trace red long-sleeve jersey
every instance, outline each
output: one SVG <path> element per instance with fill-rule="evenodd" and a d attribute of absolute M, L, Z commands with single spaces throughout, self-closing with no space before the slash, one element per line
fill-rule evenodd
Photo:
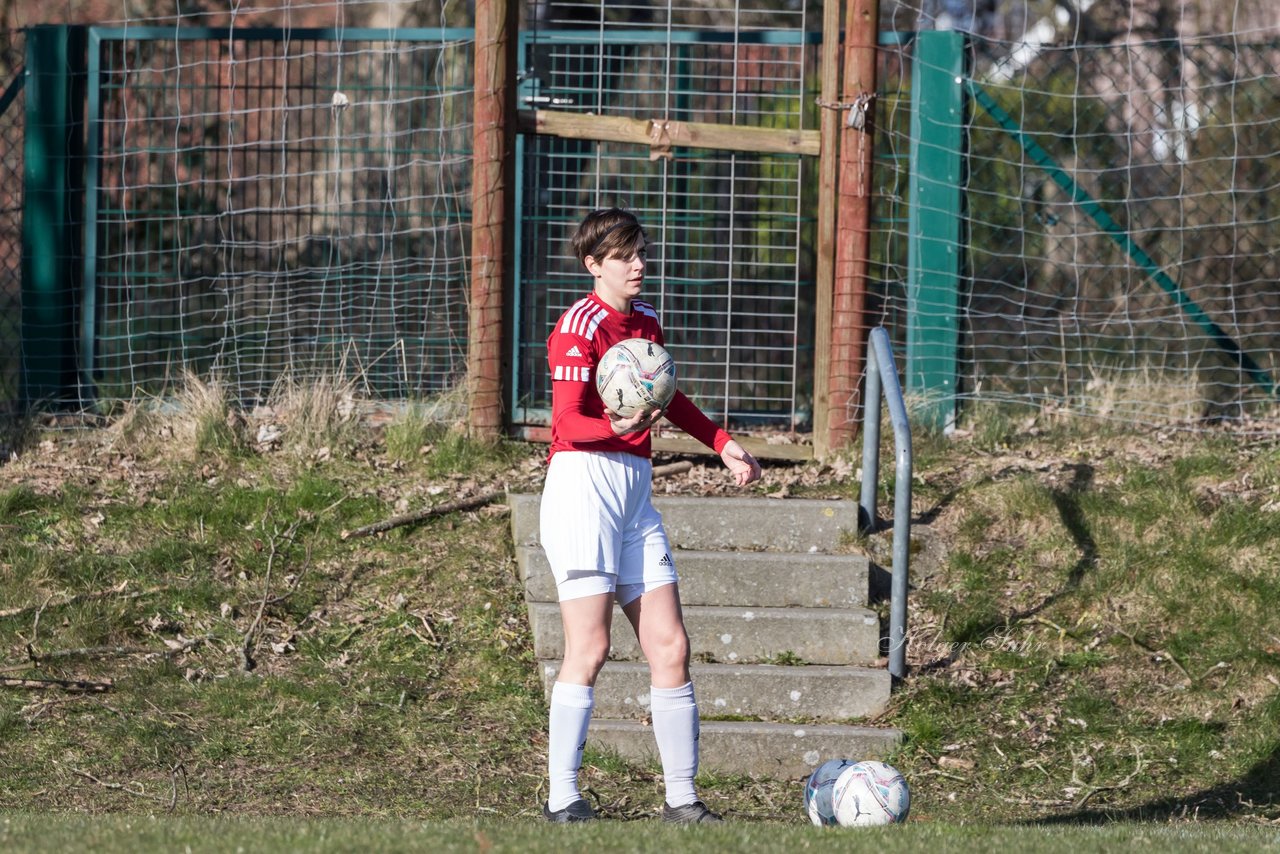
<path fill-rule="evenodd" d="M 650 430 L 644 430 L 620 436 L 614 434 L 603 403 L 595 388 L 594 371 L 603 354 L 615 343 L 637 336 L 666 346 L 656 310 L 647 302 L 632 300 L 630 314 L 619 312 L 591 293 L 571 306 L 558 320 L 548 338 L 548 361 L 552 379 L 552 441 L 548 459 L 560 450 L 621 451 L 644 457 L 651 457 Z M 732 438 L 703 414 L 687 396 L 678 390 L 665 412 L 666 418 L 691 436 L 719 453 Z"/>

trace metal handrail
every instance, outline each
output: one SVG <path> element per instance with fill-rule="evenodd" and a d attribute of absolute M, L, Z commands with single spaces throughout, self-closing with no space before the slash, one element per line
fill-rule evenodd
<path fill-rule="evenodd" d="M 896 466 L 889 638 L 889 673 L 899 680 L 906 675 L 906 636 L 908 580 L 910 552 L 912 454 L 910 426 L 888 334 L 882 326 L 871 329 L 866 366 L 866 387 L 863 428 L 863 453 L 859 524 L 863 533 L 873 533 L 876 523 L 876 498 L 879 470 L 881 396 L 886 400 L 894 433 Z"/>

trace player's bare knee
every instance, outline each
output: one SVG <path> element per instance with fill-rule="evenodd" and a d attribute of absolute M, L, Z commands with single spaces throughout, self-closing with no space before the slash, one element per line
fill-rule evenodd
<path fill-rule="evenodd" d="M 608 656 L 610 648 L 610 640 L 607 634 L 577 639 L 573 642 L 566 644 L 565 655 L 565 666 L 571 666 L 577 671 L 597 674 L 603 666 Z"/>
<path fill-rule="evenodd" d="M 687 634 L 681 630 L 662 637 L 650 639 L 644 646 L 645 655 L 654 670 L 670 671 L 687 667 L 690 655 L 690 650 Z"/>

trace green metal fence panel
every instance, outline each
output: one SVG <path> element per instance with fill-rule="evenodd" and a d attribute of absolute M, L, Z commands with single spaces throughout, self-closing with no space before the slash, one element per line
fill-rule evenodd
<path fill-rule="evenodd" d="M 908 271 L 908 322 L 905 373 L 907 392 L 918 399 L 917 422 L 942 430 L 954 425 L 959 324 L 957 308 L 963 252 L 961 237 L 965 54 L 963 34 L 950 31 L 921 32 L 915 41 L 912 90 L 910 159 Z"/>
<path fill-rule="evenodd" d="M 875 112 L 875 136 L 867 310 L 867 324 L 883 326 L 891 336 L 894 349 L 905 352 L 911 316 L 909 287 L 911 262 L 912 197 L 913 164 L 911 159 L 913 134 L 911 125 L 916 91 L 913 87 L 913 63 L 917 34 L 904 32 L 880 33 L 879 42 Z"/>
<path fill-rule="evenodd" d="M 375 395 L 399 398 L 449 391 L 465 373 L 472 46 L 470 30 L 216 30 L 130 27 L 90 29 L 83 275 L 76 290 L 74 234 L 56 233 L 79 209 L 63 189 L 44 183 L 23 222 L 25 149 L 47 135 L 25 124 L 48 117 L 17 78 L 25 32 L 0 45 L 0 130 L 7 201 L 0 210 L 0 403 L 19 400 L 23 346 L 31 368 L 29 397 L 67 397 L 67 389 L 104 403 L 162 389 L 184 369 L 221 375 L 246 402 L 261 398 L 281 376 L 345 370 Z M 1280 375 L 1279 221 L 1270 200 L 1280 176 L 1280 46 L 1205 39 L 1091 46 L 1043 46 L 1027 57 L 971 36 L 968 77 L 997 105 L 965 116 L 960 229 L 941 200 L 955 161 L 930 163 L 927 132 L 951 130 L 924 106 L 913 130 L 911 102 L 950 73 L 924 56 L 929 41 L 954 36 L 881 34 L 868 322 L 886 326 L 910 358 L 905 384 L 917 392 L 945 386 L 953 320 L 958 396 L 1099 409 L 1129 422 L 1256 412 L 1274 404 L 1263 379 Z M 650 280 L 690 392 L 710 412 L 733 426 L 805 431 L 810 417 L 815 163 L 805 157 L 676 149 L 674 159 L 651 159 L 648 147 L 524 136 L 519 139 L 519 276 L 514 306 L 510 408 L 517 424 L 544 425 L 549 403 L 543 348 L 548 323 L 587 286 L 565 242 L 586 209 L 620 202 L 638 211 L 656 241 Z M 605 25 L 619 10 L 600 4 L 602 25 L 522 35 L 525 106 L 795 129 L 817 128 L 816 34 L 773 30 L 763 13 L 738 32 Z M 1069 191 L 994 117 L 1004 114 L 1084 195 Z M 19 231 L 33 245 L 26 295 L 20 286 Z M 1107 211 L 1114 228 L 1089 217 L 1085 196 Z M 959 269 L 954 312 L 942 280 Z"/>
<path fill-rule="evenodd" d="M 22 352 L 21 396 L 24 402 L 62 402 L 76 398 L 75 322 L 76 306 L 74 283 L 79 263 L 79 214 L 82 188 L 79 169 L 83 156 L 84 29 L 70 26 L 34 26 L 27 37 L 22 238 Z"/>
<path fill-rule="evenodd" d="M 810 158 L 677 150 L 674 161 L 650 161 L 647 148 L 530 136 L 518 139 L 518 244 L 510 407 L 517 425 L 543 425 L 548 420 L 550 396 L 545 367 L 545 338 L 553 319 L 588 287 L 566 245 L 575 223 L 592 207 L 620 202 L 639 212 L 656 244 L 650 254 L 650 297 L 658 306 L 682 372 L 682 385 L 707 411 L 735 427 L 808 431 L 811 427 L 814 252 L 817 170 Z M 592 30 L 538 31 L 522 35 L 520 67 L 528 69 L 521 93 L 524 106 L 644 118 L 661 117 L 791 128 L 816 129 L 818 33 L 790 31 Z M 907 330 L 910 121 L 913 33 L 883 32 L 879 37 L 869 322 L 889 326 L 901 347 Z M 766 68 L 761 80 L 740 71 L 743 65 Z"/>
<path fill-rule="evenodd" d="M 90 29 L 88 208 L 93 217 L 85 232 L 85 362 L 102 403 L 168 387 L 185 370 L 218 376 L 245 402 L 262 399 L 284 375 L 297 379 L 341 372 L 375 397 L 420 397 L 452 390 L 466 371 L 473 37 L 471 29 L 233 29 L 131 27 Z"/>

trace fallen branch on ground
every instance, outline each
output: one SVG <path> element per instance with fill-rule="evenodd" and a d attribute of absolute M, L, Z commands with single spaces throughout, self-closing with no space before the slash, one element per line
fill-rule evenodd
<path fill-rule="evenodd" d="M 279 553 L 279 546 L 282 541 L 291 541 L 299 526 L 300 522 L 294 522 L 282 534 L 277 531 L 271 535 L 269 542 L 269 551 L 263 586 L 263 596 L 254 619 L 244 637 L 241 646 L 241 667 L 247 672 L 253 670 L 256 664 L 252 651 L 256 645 L 256 636 L 258 628 L 270 598 L 271 579 L 275 560 Z M 265 529 L 267 521 L 264 517 L 263 525 Z"/>
<path fill-rule="evenodd" d="M 166 590 L 166 585 L 132 592 L 125 592 L 127 582 L 122 582 L 117 586 L 103 590 L 69 596 L 65 599 L 57 602 L 46 601 L 45 603 L 0 610 L 0 618 L 22 616 L 30 612 L 42 611 L 49 607 L 61 607 L 67 605 L 108 598 L 117 598 L 121 600 L 132 600 Z"/>
<path fill-rule="evenodd" d="M 40 663 L 69 658 L 93 658 L 124 657 L 132 655 L 170 655 L 187 651 L 194 647 L 211 639 L 210 635 L 178 642 L 174 642 L 162 649 L 145 647 L 107 646 L 86 647 L 58 650 L 38 654 L 29 643 L 27 649 L 29 658 L 31 663 Z M 16 669 L 6 665 L 1 670 Z"/>
<path fill-rule="evenodd" d="M 1138 745 L 1134 743 L 1135 761 L 1135 769 L 1122 780 L 1115 784 L 1091 786 L 1074 804 L 1074 809 L 1081 809 L 1096 795 L 1103 792 L 1127 790 L 1135 780 L 1141 776 L 1149 763 L 1143 760 L 1141 749 Z"/>
<path fill-rule="evenodd" d="M 113 683 L 109 681 L 97 682 L 83 680 L 75 680 L 46 678 L 36 679 L 0 676 L 0 687 L 38 690 L 43 689 L 60 688 L 69 692 L 88 693 L 102 693 L 113 689 Z"/>
<path fill-rule="evenodd" d="M 1159 659 L 1167 660 L 1177 668 L 1190 683 L 1196 681 L 1181 662 L 1165 649 L 1154 647 L 1130 633 L 1117 627 L 1115 631 L 1129 640 L 1132 646 L 1143 650 Z"/>
<path fill-rule="evenodd" d="M 136 797 L 157 801 L 166 804 L 168 810 L 172 811 L 176 806 L 177 796 L 177 779 L 180 771 L 184 780 L 184 788 L 186 778 L 184 766 L 180 763 L 170 768 L 171 780 L 171 790 L 170 795 L 167 799 L 161 796 L 148 793 L 141 789 L 141 783 L 133 784 L 140 787 L 135 789 L 128 785 L 101 780 L 89 772 L 74 768 L 69 769 L 74 773 L 104 788 L 121 791 Z"/>
<path fill-rule="evenodd" d="M 444 503 L 427 509 L 397 516 L 349 531 L 343 531 L 340 537 L 344 540 L 383 532 L 399 527 L 416 523 L 431 518 L 449 513 L 475 509 L 505 499 L 506 489 L 481 493 L 472 497 Z"/>
<path fill-rule="evenodd" d="M 691 461 L 681 461 L 675 463 L 659 466 L 653 469 L 653 478 L 657 479 L 689 471 L 694 467 Z"/>
<path fill-rule="evenodd" d="M 970 782 L 970 778 L 948 772 L 935 768 L 917 772 L 917 776 L 937 776 L 957 781 L 966 783 Z"/>

